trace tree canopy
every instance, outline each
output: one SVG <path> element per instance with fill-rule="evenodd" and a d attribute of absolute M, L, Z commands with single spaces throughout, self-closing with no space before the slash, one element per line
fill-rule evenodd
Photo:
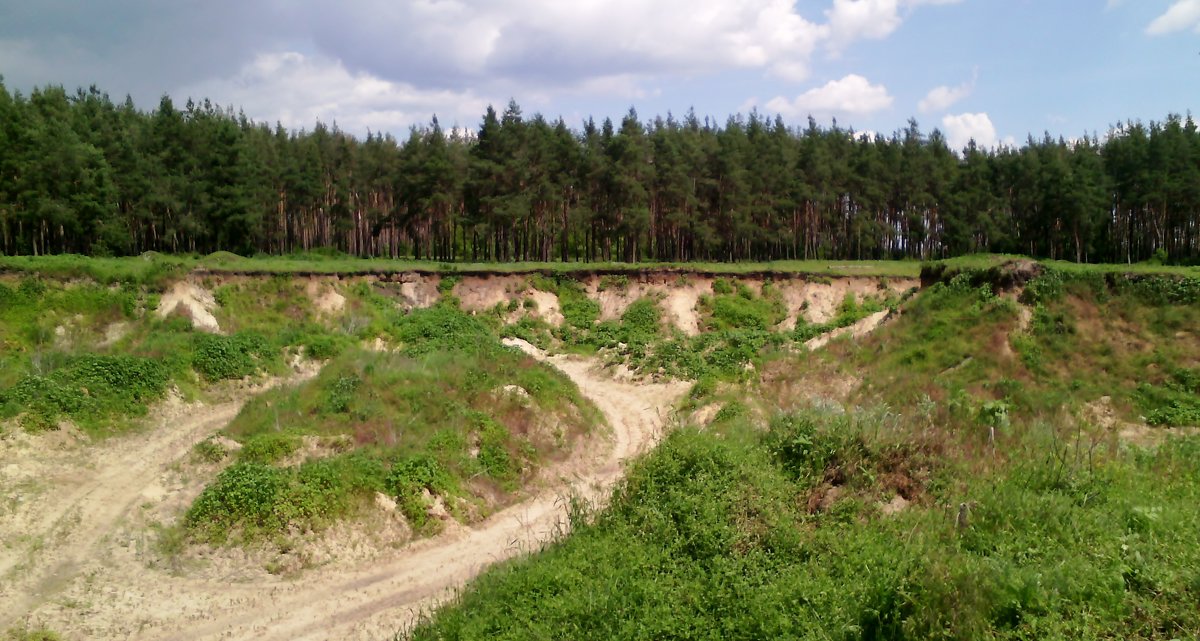
<path fill-rule="evenodd" d="M 59 87 L 36 88 L 27 96 L 8 91 L 0 81 L 0 251 L 6 254 L 72 253 L 118 255 L 155 251 L 279 254 L 326 248 L 357 255 L 481 261 L 718 260 L 938 258 L 985 250 L 1099 263 L 1137 261 L 1165 253 L 1178 262 L 1200 260 L 1200 135 L 1191 116 L 1168 115 L 1163 122 L 1124 122 L 1105 135 L 1071 140 L 1031 137 L 1020 147 L 950 149 L 939 131 L 923 133 L 915 120 L 891 135 L 867 136 L 812 120 L 799 128 L 754 112 L 719 123 L 690 112 L 643 121 L 633 108 L 618 122 L 586 120 L 579 129 L 523 111 L 511 101 L 501 113 L 489 107 L 476 131 L 443 130 L 436 118 L 400 140 L 377 132 L 360 139 L 323 122 L 300 132 L 260 123 L 206 100 L 178 106 L 167 96 L 150 112 L 138 110 L 129 98 L 117 104 L 95 87 L 70 94 Z"/>

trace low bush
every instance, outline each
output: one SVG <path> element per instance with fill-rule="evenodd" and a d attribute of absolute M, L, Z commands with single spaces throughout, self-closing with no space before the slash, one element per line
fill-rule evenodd
<path fill-rule="evenodd" d="M 207 381 L 216 381 L 241 378 L 257 374 L 278 358 L 278 351 L 263 334 L 247 331 L 227 336 L 201 333 L 195 335 L 193 347 L 192 366 Z"/>
<path fill-rule="evenodd" d="M 0 391 L 0 415 L 9 416 L 24 413 L 26 427 L 41 429 L 54 428 L 60 418 L 69 418 L 90 431 L 103 431 L 111 418 L 123 416 L 137 416 L 145 413 L 147 405 L 165 394 L 169 380 L 168 372 L 162 364 L 153 360 L 128 356 L 83 355 L 66 357 L 61 366 L 46 375 L 28 374 L 8 389 Z"/>

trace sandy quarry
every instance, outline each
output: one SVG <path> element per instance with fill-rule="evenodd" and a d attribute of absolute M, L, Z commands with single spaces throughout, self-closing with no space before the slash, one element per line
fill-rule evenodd
<path fill-rule="evenodd" d="M 245 398 L 214 406 L 189 406 L 177 403 L 159 411 L 153 431 L 88 448 L 68 435 L 23 436 L 1 442 L 0 465 L 6 485 L 25 497 L 5 510 L 0 532 L 6 544 L 0 557 L 0 630 L 14 626 L 45 627 L 77 639 L 388 639 L 493 562 L 533 549 L 565 532 L 567 497 L 573 495 L 601 503 L 621 474 L 623 461 L 647 450 L 660 436 L 676 400 L 684 393 L 687 384 L 628 384 L 610 380 L 589 360 L 560 356 L 548 357 L 526 343 L 511 343 L 564 371 L 603 413 L 613 429 L 601 444 L 582 448 L 566 461 L 546 471 L 542 490 L 532 497 L 472 527 L 452 525 L 441 535 L 396 548 L 380 544 L 379 538 L 352 531 L 343 533 L 342 552 L 355 545 L 368 547 L 287 579 L 247 568 L 236 551 L 218 554 L 204 567 L 167 568 L 154 552 L 147 516 L 176 517 L 204 484 L 179 472 L 193 445 L 216 432 L 235 416 Z"/>
<path fill-rule="evenodd" d="M 516 340 L 512 344 L 564 371 L 602 412 L 612 428 L 610 439 L 582 447 L 564 462 L 546 470 L 538 491 L 530 498 L 468 528 L 451 520 L 442 535 L 414 542 L 390 498 L 379 496 L 377 513 L 355 523 L 336 526 L 306 545 L 304 561 L 268 573 L 263 557 L 243 549 L 191 550 L 181 556 L 164 555 L 158 545 L 160 528 L 175 522 L 220 467 L 198 465 L 191 454 L 194 445 L 218 432 L 260 388 L 244 390 L 229 401 L 212 405 L 188 404 L 175 397 L 154 410 L 146 431 L 94 445 L 71 427 L 38 436 L 15 431 L 0 442 L 0 628 L 44 626 L 77 639 L 389 639 L 490 564 L 537 547 L 565 532 L 568 495 L 601 503 L 621 474 L 623 461 L 647 450 L 659 437 L 687 383 L 648 383 L 602 373 L 595 362 L 575 357 L 548 356 Z M 618 284 L 590 276 L 582 282 L 587 295 L 599 303 L 602 320 L 617 318 L 640 297 L 655 297 L 664 311 L 664 322 L 691 336 L 703 330 L 698 301 L 713 293 L 713 278 L 663 273 L 634 275 Z M 564 320 L 557 296 L 534 288 L 526 275 L 461 277 L 450 291 L 467 310 L 489 314 L 500 308 L 510 322 L 528 314 L 557 327 Z M 881 298 L 917 286 L 916 281 L 851 278 L 812 281 L 795 278 L 773 280 L 787 307 L 786 330 L 802 317 L 811 322 L 829 321 L 846 295 Z M 189 279 L 173 285 L 160 299 L 157 315 L 183 314 L 201 331 L 220 332 L 217 303 L 206 283 Z M 426 308 L 440 300 L 440 276 L 402 274 L 365 278 L 403 309 Z M 312 278 L 303 287 L 317 312 L 332 318 L 347 307 L 337 278 Z M 872 330 L 887 316 L 883 312 L 838 332 L 856 337 Z M 760 293 L 764 280 L 741 277 L 739 282 Z M 296 379 L 316 373 L 311 369 L 295 374 Z"/>

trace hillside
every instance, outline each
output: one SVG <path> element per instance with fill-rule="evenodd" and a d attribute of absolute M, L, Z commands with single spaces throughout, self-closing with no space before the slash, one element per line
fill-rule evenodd
<path fill-rule="evenodd" d="M 66 638 L 385 638 L 402 630 L 416 638 L 620 638 L 876 638 L 1181 637 L 1194 628 L 1200 561 L 1195 552 L 1200 361 L 1200 283 L 1188 268 L 1082 268 L 1003 257 L 976 257 L 941 263 L 810 263 L 693 270 L 670 265 L 469 267 L 366 263 L 310 257 L 293 263 L 219 255 L 206 258 L 7 258 L 0 279 L 0 513 L 1 626 L 18 635 L 52 630 Z"/>
<path fill-rule="evenodd" d="M 578 516 L 572 536 L 530 557 L 494 568 L 412 634 L 414 639 L 504 638 L 809 638 L 880 639 L 971 638 L 1185 638 L 1197 631 L 1200 564 L 1195 545 L 1200 479 L 1197 454 L 1200 281 L 1092 273 L 1073 274 L 1030 267 L 932 272 L 933 283 L 901 307 L 900 317 L 859 341 L 841 341 L 814 355 L 779 355 L 762 364 L 761 375 L 739 384 L 692 388 L 679 428 L 656 451 L 633 466 L 609 508 Z"/>

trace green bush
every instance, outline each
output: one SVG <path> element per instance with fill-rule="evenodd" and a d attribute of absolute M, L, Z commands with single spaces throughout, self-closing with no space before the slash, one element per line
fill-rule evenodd
<path fill-rule="evenodd" d="M 345 413 L 349 411 L 351 402 L 355 393 L 363 383 L 359 376 L 351 374 L 339 376 L 325 392 L 325 399 L 322 410 L 328 413 Z"/>
<path fill-rule="evenodd" d="M 277 358 L 278 354 L 265 336 L 256 332 L 246 331 L 227 336 L 200 333 L 195 336 L 193 345 L 192 366 L 202 377 L 209 381 L 216 381 L 241 378 L 256 374 Z"/>
<path fill-rule="evenodd" d="M 403 345 L 403 352 L 412 357 L 434 352 L 491 349 L 499 347 L 495 336 L 481 320 L 464 312 L 455 305 L 443 301 L 429 308 L 417 310 L 399 318 L 390 329 L 391 335 Z"/>
<path fill-rule="evenodd" d="M 1175 426 L 1200 426 L 1200 370 L 1194 369 L 1176 368 L 1162 386 L 1143 383 L 1138 386 L 1135 397 L 1146 415 L 1146 422 L 1152 425 Z"/>
<path fill-rule="evenodd" d="M 279 531 L 286 523 L 286 516 L 280 512 L 278 503 L 288 486 L 287 472 L 261 463 L 239 462 L 220 473 L 215 481 L 203 490 L 184 516 L 184 525 L 203 539 L 218 543 L 225 542 L 235 525 L 244 528 L 249 538 L 262 531 L 271 532 Z"/>
<path fill-rule="evenodd" d="M 338 355 L 348 346 L 349 342 L 345 336 L 321 333 L 319 334 L 309 334 L 300 341 L 300 345 L 304 348 L 305 355 L 311 359 L 321 361 L 328 360 Z"/>
<path fill-rule="evenodd" d="M 246 463 L 272 464 L 290 455 L 300 447 L 301 441 L 300 437 L 293 434 L 283 433 L 265 433 L 253 437 L 247 440 L 239 452 L 239 461 Z"/>
<path fill-rule="evenodd" d="M 425 490 L 440 496 L 449 496 L 454 486 L 453 479 L 446 469 L 433 457 L 427 454 L 413 454 L 399 461 L 392 467 L 385 480 L 385 486 L 398 500 L 398 506 L 414 530 L 422 531 L 429 525 L 428 504 L 423 497 Z"/>
<path fill-rule="evenodd" d="M 26 411 L 26 426 L 42 429 L 53 428 L 61 416 L 69 417 L 85 428 L 98 429 L 109 419 L 119 416 L 137 416 L 145 413 L 147 404 L 164 396 L 170 377 L 165 367 L 155 360 L 126 356 L 83 355 L 67 358 L 62 366 L 45 376 L 30 374 L 23 377 L 11 388 L 0 391 L 0 416 L 12 416 Z"/>

